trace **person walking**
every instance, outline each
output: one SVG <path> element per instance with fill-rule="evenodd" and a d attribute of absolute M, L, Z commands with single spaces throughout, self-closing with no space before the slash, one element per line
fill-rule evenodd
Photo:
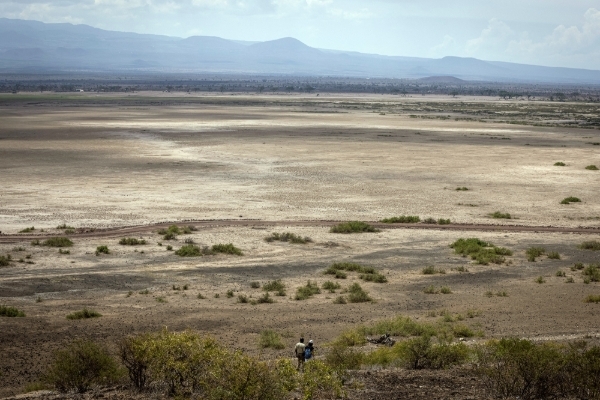
<path fill-rule="evenodd" d="M 304 343 L 304 338 L 300 338 L 298 343 L 296 344 L 295 349 L 295 354 L 297 358 L 297 370 L 299 371 L 303 370 L 303 368 L 305 360 L 305 352 L 306 346 Z"/>
<path fill-rule="evenodd" d="M 304 355 L 305 353 L 305 361 L 309 360 L 310 359 L 314 356 L 315 347 L 314 346 L 313 340 L 309 340 L 308 344 L 305 348 Z"/>

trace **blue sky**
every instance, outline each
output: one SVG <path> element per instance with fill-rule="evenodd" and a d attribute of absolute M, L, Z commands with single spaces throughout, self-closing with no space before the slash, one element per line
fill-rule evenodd
<path fill-rule="evenodd" d="M 40 20 L 46 22 L 65 22 L 90 25 L 104 29 L 185 37 L 196 35 L 207 35 L 241 40 L 260 41 L 286 37 L 294 37 L 313 47 L 400 56 L 439 57 L 450 55 L 542 65 L 600 69 L 600 0 L 372 0 L 368 1 L 358 0 L 0 0 L 0 17 Z"/>

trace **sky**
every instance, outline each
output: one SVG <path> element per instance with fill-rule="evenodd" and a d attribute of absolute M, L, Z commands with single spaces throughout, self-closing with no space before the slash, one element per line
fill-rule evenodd
<path fill-rule="evenodd" d="M 473 57 L 486 60 L 593 69 L 600 69 L 600 0 L 280 0 L 0 0 L 0 17 L 90 25 L 102 29 L 183 37 L 199 35 L 214 36 L 237 40 L 262 41 L 294 36 L 311 47 L 387 55 L 438 58 L 446 56 Z"/>

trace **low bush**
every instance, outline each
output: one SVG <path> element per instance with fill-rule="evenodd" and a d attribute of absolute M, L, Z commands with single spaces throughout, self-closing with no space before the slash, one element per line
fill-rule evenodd
<path fill-rule="evenodd" d="M 497 219 L 512 219 L 511 214 L 507 213 L 503 213 L 499 211 L 497 211 L 488 215 L 491 217 Z"/>
<path fill-rule="evenodd" d="M 591 241 L 587 241 L 582 243 L 578 246 L 580 249 L 588 250 L 599 251 L 600 249 L 600 241 L 596 241 L 595 240 Z"/>
<path fill-rule="evenodd" d="M 280 335 L 276 332 L 272 330 L 266 330 L 260 331 L 259 344 L 260 348 L 271 348 L 280 350 L 286 348 L 282 340 Z"/>
<path fill-rule="evenodd" d="M 327 290 L 331 293 L 335 293 L 336 290 L 341 288 L 341 284 L 330 281 L 327 281 L 322 284 L 322 288 L 325 290 Z"/>
<path fill-rule="evenodd" d="M 271 298 L 269 292 L 266 292 L 256 300 L 253 304 L 267 304 L 274 303 L 274 301 L 272 297 Z"/>
<path fill-rule="evenodd" d="M 68 238 L 64 237 L 53 237 L 55 238 L 50 238 L 44 241 L 42 245 L 44 246 L 53 247 L 69 247 L 73 246 L 73 242 Z"/>
<path fill-rule="evenodd" d="M 600 295 L 588 295 L 584 301 L 587 303 L 600 303 Z"/>
<path fill-rule="evenodd" d="M 306 285 L 301 287 L 297 288 L 295 299 L 296 300 L 305 300 L 313 296 L 313 295 L 321 293 L 320 289 L 316 283 L 313 283 L 309 280 Z"/>
<path fill-rule="evenodd" d="M 595 165 L 589 165 L 584 168 L 587 170 L 593 170 L 595 171 L 600 169 Z"/>
<path fill-rule="evenodd" d="M 58 253 L 60 254 L 67 255 L 65 254 L 70 254 L 70 250 L 64 250 L 61 248 L 60 247 Z"/>
<path fill-rule="evenodd" d="M 359 278 L 365 281 L 370 282 L 380 283 L 384 283 L 388 282 L 387 277 L 379 273 L 375 273 L 373 274 L 363 274 L 359 275 Z"/>
<path fill-rule="evenodd" d="M 232 289 L 228 289 L 230 290 L 227 290 L 226 295 L 227 298 L 231 298 L 234 297 L 234 291 Z"/>
<path fill-rule="evenodd" d="M 262 289 L 267 292 L 272 292 L 270 291 L 276 292 L 283 291 L 286 289 L 286 285 L 279 279 L 277 280 L 270 281 L 264 284 L 263 285 Z"/>
<path fill-rule="evenodd" d="M 369 267 L 354 263 L 333 263 L 323 274 L 334 275 L 338 279 L 346 279 L 347 275 L 341 271 L 356 272 L 360 273 L 359 278 L 366 281 L 378 283 L 387 283 L 387 278 L 379 272 L 373 267 Z"/>
<path fill-rule="evenodd" d="M 109 248 L 105 245 L 100 245 L 102 246 L 97 246 L 96 252 L 95 253 L 97 257 L 100 254 L 108 254 L 110 253 Z"/>
<path fill-rule="evenodd" d="M 331 227 L 330 232 L 333 233 L 339 233 L 346 234 L 354 233 L 377 232 L 380 230 L 364 222 L 358 221 L 351 221 L 349 222 L 341 223 L 337 225 Z"/>
<path fill-rule="evenodd" d="M 567 165 L 563 162 L 558 162 L 554 163 L 554 166 L 565 166 Z"/>
<path fill-rule="evenodd" d="M 72 313 L 67 315 L 66 318 L 70 320 L 87 319 L 93 318 L 97 318 L 102 316 L 101 314 L 93 310 L 89 310 L 85 307 L 83 310 Z"/>
<path fill-rule="evenodd" d="M 418 216 L 405 216 L 404 215 L 400 216 L 382 219 L 380 222 L 385 223 L 416 223 L 420 222 L 420 217 Z"/>
<path fill-rule="evenodd" d="M 539 277 L 535 279 L 535 282 L 539 284 L 541 284 L 546 283 L 545 279 L 541 276 L 539 276 Z"/>
<path fill-rule="evenodd" d="M 600 264 L 591 264 L 589 265 L 583 269 L 582 274 L 583 276 L 588 278 L 591 282 L 600 282 Z"/>
<path fill-rule="evenodd" d="M 227 243 L 229 244 L 217 244 L 212 246 L 211 249 L 213 253 L 222 253 L 226 254 L 242 256 L 244 254 L 243 253 L 239 248 L 235 247 L 232 243 Z"/>
<path fill-rule="evenodd" d="M 12 259 L 11 255 L 7 254 L 6 256 L 0 256 L 0 267 L 4 267 L 9 266 Z"/>
<path fill-rule="evenodd" d="M 335 399 L 344 397 L 343 385 L 338 372 L 319 360 L 314 360 L 304 365 L 304 371 L 300 379 L 300 388 L 303 400 L 322 399 Z"/>
<path fill-rule="evenodd" d="M 304 244 L 312 242 L 312 239 L 309 237 L 302 237 L 293 233 L 287 232 L 285 233 L 273 233 L 269 236 L 265 238 L 266 243 L 267 242 L 280 241 L 285 242 L 289 242 L 295 244 Z"/>
<path fill-rule="evenodd" d="M 459 191 L 467 191 L 470 190 L 466 187 L 458 187 L 454 190 Z"/>
<path fill-rule="evenodd" d="M 181 257 L 198 257 L 206 254 L 207 252 L 199 247 L 192 244 L 188 244 L 183 246 L 176 251 L 175 250 L 175 254 Z"/>
<path fill-rule="evenodd" d="M 56 229 L 61 230 L 74 230 L 75 228 L 71 226 L 69 226 L 65 223 L 62 224 L 56 227 Z"/>
<path fill-rule="evenodd" d="M 345 297 L 343 296 L 339 296 L 335 298 L 333 302 L 335 304 L 347 304 L 347 301 Z"/>
<path fill-rule="evenodd" d="M 439 293 L 435 287 L 436 286 L 431 285 L 425 288 L 424 288 L 423 292 L 426 294 L 435 294 Z"/>
<path fill-rule="evenodd" d="M 537 257 L 539 257 L 544 254 L 546 252 L 545 248 L 541 247 L 531 247 L 526 250 L 527 259 L 531 262 L 535 262 Z"/>
<path fill-rule="evenodd" d="M 568 277 L 565 282 L 568 283 L 573 283 L 575 282 L 573 277 Z"/>
<path fill-rule="evenodd" d="M 505 261 L 505 256 L 511 256 L 513 252 L 508 249 L 494 246 L 492 243 L 486 242 L 476 238 L 468 238 L 466 239 L 460 238 L 449 246 L 454 249 L 456 254 L 460 254 L 464 257 L 469 256 L 479 264 L 486 265 L 490 263 L 500 264 Z"/>
<path fill-rule="evenodd" d="M 358 303 L 369 302 L 373 300 L 369 295 L 358 283 L 353 283 L 348 289 L 348 293 L 347 298 L 350 303 Z"/>
<path fill-rule="evenodd" d="M 171 232 L 167 232 L 163 237 L 163 240 L 167 240 L 167 241 L 171 240 L 175 240 L 177 238 L 176 234 Z"/>
<path fill-rule="evenodd" d="M 566 273 L 564 271 L 558 270 L 555 274 L 556 277 L 566 277 Z"/>
<path fill-rule="evenodd" d="M 254 289 L 257 289 L 261 287 L 259 286 L 261 286 L 259 282 L 255 281 L 254 281 L 250 283 L 250 287 Z"/>
<path fill-rule="evenodd" d="M 119 242 L 120 245 L 145 245 L 146 243 L 147 242 L 143 239 L 131 238 L 127 237 L 129 238 L 121 238 Z"/>
<path fill-rule="evenodd" d="M 579 198 L 575 197 L 566 197 L 568 198 L 564 198 L 560 203 L 561 204 L 568 204 L 576 202 L 581 202 L 581 200 Z"/>
<path fill-rule="evenodd" d="M 422 272 L 423 275 L 445 274 L 446 272 L 445 270 L 441 269 L 437 269 L 433 266 L 426 266 L 428 267 L 424 267 L 421 272 Z"/>
<path fill-rule="evenodd" d="M 440 293 L 445 294 L 451 294 L 452 292 L 450 288 L 446 286 L 444 286 L 440 288 Z"/>
<path fill-rule="evenodd" d="M 437 224 L 437 220 L 431 217 L 429 217 L 425 219 L 424 218 L 423 223 L 428 224 Z"/>
<path fill-rule="evenodd" d="M 437 223 L 440 225 L 444 225 L 451 224 L 451 220 L 449 219 L 445 219 L 441 218 L 437 220 Z"/>
<path fill-rule="evenodd" d="M 158 234 L 163 235 L 171 234 L 173 235 L 177 235 L 183 233 L 181 229 L 176 225 L 172 225 L 167 228 L 163 228 L 159 230 L 158 229 Z"/>
<path fill-rule="evenodd" d="M 64 349 L 55 352 L 52 360 L 44 376 L 44 381 L 52 385 L 59 391 L 64 392 L 75 391 L 83 393 L 94 387 L 107 385 L 116 383 L 121 376 L 120 370 L 116 361 L 110 354 L 106 348 L 91 341 L 83 340 L 76 340 Z"/>
<path fill-rule="evenodd" d="M 166 248 L 167 251 L 172 251 L 173 249 L 174 248 L 170 245 L 167 245 Z"/>
<path fill-rule="evenodd" d="M 7 317 L 25 317 L 25 313 L 22 311 L 14 307 L 2 305 L 0 305 L 0 316 Z"/>
<path fill-rule="evenodd" d="M 205 296 L 200 293 L 197 294 L 197 299 L 206 299 L 206 296 Z"/>
<path fill-rule="evenodd" d="M 547 256 L 550 259 L 555 259 L 560 260 L 561 258 L 560 254 L 558 252 L 554 251 L 548 253 Z"/>
<path fill-rule="evenodd" d="M 27 233 L 31 232 L 35 230 L 35 227 L 31 226 L 33 227 L 29 227 L 24 229 L 18 232 L 21 233 Z"/>

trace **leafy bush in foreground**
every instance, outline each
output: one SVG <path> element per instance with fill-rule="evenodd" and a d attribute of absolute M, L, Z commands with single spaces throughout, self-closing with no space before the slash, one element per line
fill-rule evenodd
<path fill-rule="evenodd" d="M 380 230 L 364 222 L 358 221 L 351 221 L 349 222 L 341 223 L 337 225 L 331 227 L 330 232 L 335 233 L 349 234 L 352 233 L 377 232 Z"/>
<path fill-rule="evenodd" d="M 64 349 L 56 352 L 50 365 L 43 379 L 60 391 L 65 392 L 75 390 L 80 393 L 85 392 L 95 386 L 106 385 L 116 382 L 120 375 L 117 363 L 105 348 L 93 342 L 84 340 L 77 340 Z"/>
<path fill-rule="evenodd" d="M 70 247 L 74 244 L 73 243 L 69 238 L 63 237 L 53 237 L 55 238 L 50 238 L 44 241 L 42 245 L 44 246 L 53 247 Z"/>

